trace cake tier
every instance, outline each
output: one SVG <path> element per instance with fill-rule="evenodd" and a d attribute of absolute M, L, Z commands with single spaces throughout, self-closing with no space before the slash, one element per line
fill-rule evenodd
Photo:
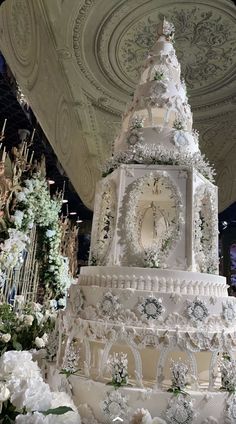
<path fill-rule="evenodd" d="M 171 157 L 176 154 L 180 154 L 184 146 L 185 153 L 192 155 L 199 152 L 198 140 L 193 134 L 186 131 L 173 129 L 166 126 L 160 126 L 162 125 L 144 128 L 143 127 L 142 134 L 142 146 L 148 145 L 150 151 L 155 151 L 157 145 L 161 147 L 161 148 L 165 148 L 165 152 Z M 123 139 L 120 140 L 120 150 L 127 148 L 127 142 L 129 143 L 130 134 L 127 132 L 123 134 Z M 137 137 L 137 143 L 139 140 Z"/>
<path fill-rule="evenodd" d="M 165 421 L 162 423 L 181 423 L 204 424 L 222 424 L 227 422 L 231 423 L 235 423 L 235 396 L 229 394 L 225 392 L 214 392 L 206 391 L 202 392 L 188 391 L 189 395 L 185 397 L 185 403 L 183 407 L 182 397 L 178 397 L 170 393 L 154 389 L 150 390 L 128 387 L 120 389 L 116 391 L 102 383 L 89 380 L 79 377 L 71 377 L 71 381 L 74 395 L 74 400 L 78 407 L 82 418 L 87 419 L 86 423 L 97 424 L 102 424 L 109 423 L 118 416 L 122 418 L 124 424 L 131 423 L 131 418 L 137 409 L 143 408 L 149 411 L 152 417 L 158 417 Z M 173 415 L 172 421 L 167 420 L 167 413 L 169 417 Z M 232 416 L 232 420 L 228 419 Z"/>
<path fill-rule="evenodd" d="M 235 330 L 236 312 L 236 299 L 227 297 L 227 287 L 224 278 L 214 275 L 167 270 L 115 267 L 87 267 L 82 269 L 78 284 L 71 286 L 67 309 L 62 316 L 62 333 L 67 334 L 67 340 L 58 357 L 66 357 L 71 348 L 71 344 L 76 344 L 80 352 L 80 365 L 83 375 L 102 380 L 109 377 L 106 368 L 109 357 L 112 353 L 123 352 L 127 354 L 129 365 L 129 375 L 136 385 L 162 385 L 170 379 L 170 370 L 171 360 L 180 358 L 190 363 L 191 373 L 194 377 L 194 387 L 214 386 L 214 374 L 217 369 L 218 359 L 223 352 L 227 352 L 231 355 L 236 349 L 236 334 Z"/>
<path fill-rule="evenodd" d="M 182 294 L 186 295 L 222 297 L 227 296 L 227 286 L 225 277 L 211 274 L 174 270 L 165 270 L 154 268 L 128 267 L 113 266 L 109 267 L 97 266 L 89 266 L 87 267 L 82 267 L 80 272 L 79 281 L 80 286 L 94 286 L 103 287 L 109 289 L 124 289 L 145 290 L 157 292 Z M 78 287 L 77 284 L 71 288 Z"/>

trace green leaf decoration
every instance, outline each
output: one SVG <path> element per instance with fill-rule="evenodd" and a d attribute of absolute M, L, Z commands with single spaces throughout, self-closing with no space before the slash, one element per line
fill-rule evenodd
<path fill-rule="evenodd" d="M 79 369 L 78 369 L 74 371 L 70 371 L 65 369 L 60 369 L 62 370 L 58 373 L 66 376 L 66 378 L 68 378 L 73 375 L 77 375 L 77 371 L 78 372 L 81 370 Z"/>
<path fill-rule="evenodd" d="M 12 344 L 14 349 L 18 351 L 21 351 L 22 349 L 22 347 L 21 342 L 20 344 L 17 340 L 13 340 Z"/>
<path fill-rule="evenodd" d="M 45 416 L 47 416 L 51 414 L 52 415 L 62 415 L 68 412 L 73 412 L 73 409 L 71 407 L 65 406 L 61 406 L 56 408 L 55 408 L 47 410 L 48 411 L 39 411 Z"/>

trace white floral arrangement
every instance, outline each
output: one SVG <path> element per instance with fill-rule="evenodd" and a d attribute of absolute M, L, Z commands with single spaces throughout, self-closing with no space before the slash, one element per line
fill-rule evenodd
<path fill-rule="evenodd" d="M 185 130 L 185 126 L 181 118 L 176 118 L 173 123 L 173 127 L 174 129 L 179 131 L 182 130 L 184 131 Z"/>
<path fill-rule="evenodd" d="M 236 389 L 236 360 L 233 360 L 227 356 L 223 356 L 223 357 L 220 364 L 221 378 L 221 389 L 229 392 L 233 392 L 234 393 Z"/>
<path fill-rule="evenodd" d="M 144 141 L 143 135 L 143 131 L 142 131 L 144 124 L 144 118 L 138 115 L 135 115 L 132 119 L 131 121 L 129 130 L 127 136 L 127 141 L 128 145 L 132 146 L 136 144 L 141 143 Z"/>
<path fill-rule="evenodd" d="M 106 265 L 107 258 L 106 254 L 108 250 L 113 237 L 114 231 L 114 227 L 116 216 L 116 205 L 117 201 L 116 196 L 116 188 L 115 183 L 110 179 L 102 180 L 99 185 L 99 193 L 97 193 L 99 201 L 97 204 L 97 209 L 94 214 L 94 220 L 93 224 L 96 229 L 95 233 L 96 237 L 90 248 L 90 254 L 89 265 L 91 266 Z"/>
<path fill-rule="evenodd" d="M 26 251 L 29 240 L 29 233 L 34 224 L 38 226 L 43 230 L 44 238 L 47 248 L 47 256 L 44 268 L 44 281 L 50 297 L 55 297 L 59 307 L 64 307 L 66 294 L 73 280 L 70 274 L 68 258 L 60 255 L 61 232 L 59 222 L 59 214 L 62 203 L 60 198 L 53 199 L 51 198 L 46 179 L 36 175 L 29 179 L 25 180 L 20 191 L 16 193 L 16 206 L 17 208 L 11 217 L 13 224 L 16 228 L 9 228 L 8 233 L 9 237 L 1 247 L 0 258 L 0 266 L 3 273 L 5 267 L 15 267 L 23 262 L 23 252 Z"/>
<path fill-rule="evenodd" d="M 214 244 L 217 245 L 217 234 L 218 223 L 217 206 L 215 198 L 215 192 L 205 186 L 203 183 L 196 191 L 194 198 L 194 254 L 196 262 L 200 272 L 216 274 L 218 273 L 218 256 Z"/>
<path fill-rule="evenodd" d="M 103 176 L 107 175 L 117 168 L 122 164 L 142 164 L 179 165 L 184 166 L 188 169 L 194 168 L 206 178 L 210 181 L 214 183 L 215 172 L 204 156 L 199 153 L 192 154 L 174 151 L 170 152 L 164 146 L 152 145 L 137 143 L 126 151 L 119 152 L 114 155 L 104 164 L 103 171 Z"/>
<path fill-rule="evenodd" d="M 16 227 L 22 229 L 22 227 L 28 229 L 32 228 L 33 224 L 36 222 L 39 226 L 43 227 L 47 227 L 53 225 L 55 221 L 58 221 L 58 215 L 60 211 L 61 207 L 61 201 L 58 199 L 52 199 L 49 192 L 47 183 L 45 179 L 41 178 L 38 175 L 30 179 L 25 180 L 20 192 L 19 191 L 16 195 L 17 202 L 25 207 L 22 215 L 20 214 L 21 210 L 14 213 L 13 218 L 15 222 Z"/>
<path fill-rule="evenodd" d="M 0 320 L 1 324 L 0 337 L 0 355 L 5 352 L 11 350 L 22 350 L 41 349 L 46 348 L 49 340 L 49 336 L 54 328 L 57 314 L 56 311 L 46 304 L 44 306 L 38 303 L 33 303 L 30 307 L 25 305 L 25 301 L 21 299 L 23 296 L 16 296 L 15 301 L 15 306 L 5 303 L 0 303 Z"/>
<path fill-rule="evenodd" d="M 27 249 L 27 245 L 29 242 L 29 237 L 24 233 L 18 229 L 10 228 L 8 231 L 8 237 L 0 246 L 0 267 L 1 273 L 4 273 L 4 270 L 12 269 L 23 264 L 23 254 Z"/>
<path fill-rule="evenodd" d="M 80 348 L 77 345 L 75 340 L 73 340 L 66 352 L 64 358 L 62 367 L 61 374 L 65 374 L 68 378 L 68 376 L 76 374 L 79 370 Z"/>
<path fill-rule="evenodd" d="M 142 116 L 136 115 L 132 118 L 130 125 L 130 128 L 133 129 L 142 129 L 144 126 L 144 118 Z"/>
<path fill-rule="evenodd" d="M 14 351 L 10 351 L 3 354 L 0 360 L 0 376 L 1 380 L 0 387 L 0 395 L 1 412 L 0 416 L 5 418 L 9 415 L 16 420 L 13 421 L 19 424 L 81 424 L 80 417 L 73 402 L 65 392 L 53 392 L 47 383 L 45 383 L 41 375 L 41 372 L 36 362 L 33 361 L 31 353 L 24 351 L 20 352 Z"/>
<path fill-rule="evenodd" d="M 189 369 L 188 365 L 180 361 L 176 362 L 172 361 L 171 370 L 171 379 L 172 383 L 171 387 L 169 391 L 176 393 L 184 392 L 187 384 L 187 380 L 189 371 Z"/>
<path fill-rule="evenodd" d="M 108 368 L 110 369 L 112 377 L 112 381 L 111 383 L 114 387 L 118 387 L 127 385 L 128 383 L 128 358 L 126 353 L 120 352 L 121 353 L 114 352 L 108 359 Z"/>

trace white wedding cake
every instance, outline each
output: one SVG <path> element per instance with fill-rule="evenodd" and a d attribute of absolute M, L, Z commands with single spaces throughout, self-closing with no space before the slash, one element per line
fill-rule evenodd
<path fill-rule="evenodd" d="M 236 299 L 228 297 L 225 278 L 218 275 L 217 187 L 212 182 L 212 171 L 200 154 L 197 132 L 192 130 L 192 117 L 185 86 L 180 74 L 180 68 L 173 45 L 174 26 L 165 20 L 158 26 L 158 39 L 147 58 L 131 105 L 124 117 L 121 132 L 115 142 L 114 155 L 105 169 L 105 176 L 98 185 L 96 193 L 89 266 L 82 268 L 78 283 L 71 287 L 67 307 L 63 314 L 60 326 L 61 338 L 58 361 L 62 368 L 75 363 L 70 377 L 74 398 L 84 423 L 107 423 L 116 422 L 133 423 L 211 424 L 236 423 L 236 365 L 234 361 L 236 346 Z"/>

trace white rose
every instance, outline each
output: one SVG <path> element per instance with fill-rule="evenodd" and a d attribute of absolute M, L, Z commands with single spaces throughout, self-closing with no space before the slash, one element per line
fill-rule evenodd
<path fill-rule="evenodd" d="M 25 315 L 24 320 L 25 325 L 30 326 L 32 326 L 34 319 L 35 318 L 31 315 Z"/>
<path fill-rule="evenodd" d="M 38 348 L 40 348 L 40 349 L 45 347 L 45 340 L 44 342 L 43 338 L 36 337 L 35 339 L 35 343 Z"/>
<path fill-rule="evenodd" d="M 8 343 L 9 342 L 11 338 L 11 334 L 7 333 L 5 335 L 4 333 L 1 337 L 2 341 L 6 343 Z"/>

